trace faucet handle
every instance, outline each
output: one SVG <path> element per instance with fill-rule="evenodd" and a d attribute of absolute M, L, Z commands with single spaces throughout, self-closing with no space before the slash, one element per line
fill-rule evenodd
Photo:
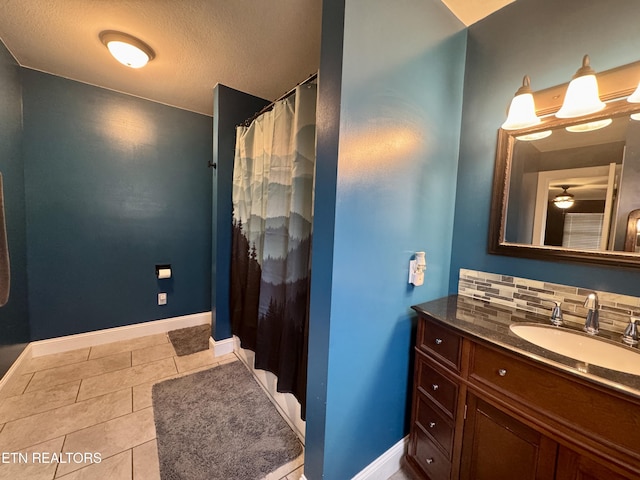
<path fill-rule="evenodd" d="M 638 325 L 639 323 L 640 317 L 631 316 L 630 321 L 628 325 L 625 330 L 622 338 L 623 342 L 631 346 L 637 345 L 639 341 Z"/>
<path fill-rule="evenodd" d="M 550 319 L 551 323 L 556 326 L 560 326 L 563 325 L 563 315 L 561 307 L 561 302 L 559 301 L 551 300 L 553 301 L 555 305 L 553 308 Z"/>

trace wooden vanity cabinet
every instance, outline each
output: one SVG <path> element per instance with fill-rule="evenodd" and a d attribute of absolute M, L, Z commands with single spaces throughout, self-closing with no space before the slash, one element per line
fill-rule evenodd
<path fill-rule="evenodd" d="M 406 463 L 419 477 L 434 480 L 454 479 L 473 480 L 541 480 L 546 479 L 573 480 L 619 480 L 640 479 L 640 401 L 628 395 L 617 394 L 493 346 L 462 335 L 425 315 L 420 315 L 416 345 L 411 432 Z"/>
<path fill-rule="evenodd" d="M 471 393 L 467 397 L 467 414 L 463 436 L 463 450 L 460 478 L 495 480 L 533 480 L 554 478 L 555 462 L 557 444 L 541 434 Z"/>
<path fill-rule="evenodd" d="M 453 331 L 434 322 L 429 322 L 428 328 L 422 319 L 418 326 L 414 376 L 412 423 L 408 454 L 406 460 L 412 470 L 433 480 L 458 478 L 459 470 L 460 438 L 454 433 L 462 427 L 458 424 L 464 416 L 464 400 L 460 401 L 466 392 L 466 386 L 460 382 L 461 368 L 463 361 L 463 339 Z"/>

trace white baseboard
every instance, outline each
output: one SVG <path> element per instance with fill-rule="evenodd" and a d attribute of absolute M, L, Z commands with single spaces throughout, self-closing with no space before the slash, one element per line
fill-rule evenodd
<path fill-rule="evenodd" d="M 211 348 L 212 348 L 214 353 L 214 357 L 219 357 L 234 352 L 234 339 L 230 338 L 217 341 L 210 336 L 209 343 Z"/>
<path fill-rule="evenodd" d="M 387 479 L 401 468 L 401 459 L 407 450 L 408 442 L 408 435 L 394 445 L 355 476 L 351 480 L 372 480 Z"/>
<path fill-rule="evenodd" d="M 211 311 L 176 317 L 124 326 L 43 340 L 29 343 L 33 357 L 57 353 L 124 340 L 162 333 L 166 333 L 172 330 L 211 323 Z"/>
<path fill-rule="evenodd" d="M 306 423 L 301 418 L 301 408 L 300 404 L 293 394 L 277 392 L 277 377 L 270 372 L 254 368 L 255 362 L 255 354 L 252 350 L 243 349 L 240 344 L 240 340 L 237 336 L 233 336 L 234 346 L 234 351 L 238 357 L 245 365 L 265 392 L 271 401 L 284 419 L 296 434 L 304 446 L 305 440 Z"/>
<path fill-rule="evenodd" d="M 26 362 L 32 358 L 33 354 L 32 349 L 32 345 L 28 344 L 0 380 L 0 392 L 7 385 L 9 384 L 12 378 L 16 375 L 20 375 L 22 364 Z"/>

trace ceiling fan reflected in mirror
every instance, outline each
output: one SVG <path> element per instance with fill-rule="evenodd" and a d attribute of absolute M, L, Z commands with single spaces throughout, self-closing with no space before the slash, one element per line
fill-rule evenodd
<path fill-rule="evenodd" d="M 553 202 L 556 207 L 564 210 L 569 208 L 573 205 L 575 201 L 574 196 L 567 191 L 570 186 L 566 185 L 562 185 L 559 187 L 563 189 L 562 193 L 554 197 Z"/>

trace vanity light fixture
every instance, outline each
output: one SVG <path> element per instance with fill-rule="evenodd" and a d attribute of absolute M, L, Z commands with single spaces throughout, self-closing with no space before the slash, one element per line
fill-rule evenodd
<path fill-rule="evenodd" d="M 144 66 L 155 57 L 155 53 L 151 47 L 139 39 L 128 34 L 110 30 L 100 32 L 99 37 L 102 43 L 107 47 L 114 58 L 124 65 L 133 68 L 140 68 Z"/>
<path fill-rule="evenodd" d="M 640 83 L 639 83 L 637 88 L 636 89 L 626 100 L 630 103 L 640 103 Z"/>
<path fill-rule="evenodd" d="M 640 103 L 640 83 L 639 83 L 637 88 L 636 89 L 626 100 L 630 103 Z M 640 113 L 635 113 L 630 115 L 630 118 L 633 120 L 640 121 Z"/>
<path fill-rule="evenodd" d="M 529 76 L 525 75 L 523 78 L 523 84 L 517 91 L 510 105 L 506 121 L 502 124 L 502 128 L 506 130 L 515 130 L 538 125 L 541 121 L 536 112 Z"/>
<path fill-rule="evenodd" d="M 556 114 L 557 118 L 573 118 L 597 112 L 603 109 L 606 104 L 599 99 L 598 83 L 595 75 L 595 71 L 591 68 L 589 56 L 585 55 L 583 58 L 582 66 L 576 73 L 568 86 L 562 106 Z"/>
<path fill-rule="evenodd" d="M 560 187 L 563 189 L 563 192 L 555 197 L 554 196 L 553 202 L 556 207 L 562 209 L 568 209 L 574 204 L 575 200 L 573 195 L 567 192 L 569 186 L 564 186 L 564 185 Z"/>

